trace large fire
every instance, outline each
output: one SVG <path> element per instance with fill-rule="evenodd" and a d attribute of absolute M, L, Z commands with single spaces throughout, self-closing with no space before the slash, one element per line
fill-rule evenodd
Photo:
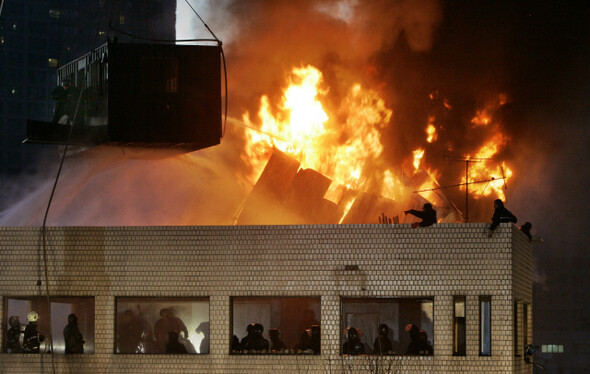
<path fill-rule="evenodd" d="M 302 168 L 311 168 L 327 176 L 337 183 L 351 189 L 362 189 L 366 164 L 379 157 L 383 149 L 380 137 L 379 129 L 388 126 L 393 112 L 386 107 L 384 102 L 376 92 L 365 89 L 359 84 L 352 85 L 337 112 L 329 116 L 320 99 L 328 93 L 328 89 L 322 89 L 322 73 L 315 67 L 307 66 L 293 69 L 289 78 L 289 86 L 285 89 L 282 101 L 274 115 L 267 95 L 261 98 L 261 106 L 258 114 L 261 124 L 257 127 L 251 120 L 248 113 L 244 114 L 243 119 L 247 126 L 260 128 L 261 132 L 250 132 L 249 157 L 259 158 L 274 147 L 290 155 L 300 161 Z M 332 118 L 345 118 L 338 122 Z"/>
<path fill-rule="evenodd" d="M 308 66 L 293 68 L 289 74 L 280 104 L 273 105 L 267 95 L 261 97 L 257 121 L 252 120 L 247 112 L 242 115 L 245 125 L 258 131 L 248 131 L 247 155 L 257 165 L 256 174 L 260 174 L 273 148 L 278 149 L 299 161 L 302 169 L 313 169 L 331 179 L 332 183 L 326 197 L 337 204 L 342 197 L 343 190 L 375 193 L 392 200 L 405 199 L 401 204 L 408 204 L 407 182 L 401 183 L 404 173 L 388 168 L 376 168 L 375 162 L 383 152 L 380 130 L 389 126 L 393 113 L 376 91 L 364 87 L 357 83 L 351 86 L 343 100 L 331 112 L 325 104 L 329 90 L 324 81 L 322 74 L 316 67 Z M 473 198 L 493 195 L 504 200 L 505 181 L 513 172 L 503 163 L 499 167 L 497 162 L 490 160 L 507 144 L 508 138 L 496 127 L 495 134 L 485 141 L 477 152 L 463 157 L 481 160 L 470 164 L 469 175 L 469 191 Z M 413 167 L 409 175 L 415 188 L 438 189 L 440 173 L 430 165 L 426 164 L 428 147 L 439 139 L 435 116 L 429 116 L 426 130 L 425 144 L 417 146 L 406 158 Z M 507 101 L 503 95 L 491 104 L 477 113 L 472 120 L 473 126 L 491 126 L 491 113 Z M 422 193 L 422 197 L 435 203 L 443 203 L 437 194 L 427 191 Z M 444 99 L 444 110 L 449 111 L 453 108 L 448 100 Z M 350 198 L 346 203 L 346 212 L 351 206 L 356 198 Z M 461 181 L 457 184 L 467 182 L 464 176 Z"/>

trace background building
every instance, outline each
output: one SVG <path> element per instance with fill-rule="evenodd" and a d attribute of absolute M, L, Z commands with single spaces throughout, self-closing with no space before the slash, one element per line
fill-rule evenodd
<path fill-rule="evenodd" d="M 55 103 L 50 96 L 57 83 L 56 68 L 105 43 L 108 37 L 117 37 L 121 41 L 141 42 L 141 40 L 111 29 L 109 22 L 117 29 L 140 37 L 173 40 L 175 36 L 176 3 L 172 1 L 145 1 L 127 0 L 114 2 L 87 0 L 60 1 L 54 0 L 5 0 L 3 5 L 0 23 L 0 209 L 8 205 L 7 196 L 14 196 L 14 191 L 28 192 L 25 186 L 34 184 L 36 179 L 56 170 L 53 166 L 60 157 L 55 145 L 23 145 L 22 141 L 26 138 L 26 119 L 50 121 Z"/>

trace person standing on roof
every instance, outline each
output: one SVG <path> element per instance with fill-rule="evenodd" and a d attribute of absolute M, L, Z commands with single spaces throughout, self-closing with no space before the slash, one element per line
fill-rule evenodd
<path fill-rule="evenodd" d="M 417 222 L 412 224 L 412 228 L 421 227 L 427 227 L 437 223 L 437 216 L 435 211 L 430 203 L 425 203 L 422 211 L 418 211 L 413 209 L 407 210 L 404 212 L 407 216 L 408 213 L 422 219 L 422 222 Z"/>
<path fill-rule="evenodd" d="M 505 208 L 502 200 L 496 199 L 494 202 L 494 213 L 492 219 L 492 223 L 489 229 L 488 237 L 492 237 L 492 236 L 499 224 L 505 222 L 509 222 L 516 223 L 517 219 L 510 211 Z"/>

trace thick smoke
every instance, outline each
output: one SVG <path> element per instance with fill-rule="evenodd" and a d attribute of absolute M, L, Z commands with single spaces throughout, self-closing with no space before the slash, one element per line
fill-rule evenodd
<path fill-rule="evenodd" d="M 210 27 L 223 40 L 227 58 L 230 112 L 231 117 L 240 118 L 246 111 L 253 114 L 258 111 L 261 95 L 268 95 L 272 104 L 280 102 L 286 74 L 294 67 L 311 64 L 319 68 L 329 89 L 327 107 L 335 112 L 353 83 L 358 82 L 381 95 L 393 112 L 391 123 L 382 130 L 383 154 L 374 166 L 401 171 L 417 147 L 425 148 L 423 165 L 437 170 L 441 186 L 458 183 L 464 174 L 464 164 L 443 158 L 444 154 L 459 156 L 473 155 L 483 142 L 498 132 L 505 133 L 510 144 L 494 157 L 499 161 L 507 160 L 516 173 L 509 186 L 517 185 L 520 171 L 526 170 L 530 146 L 522 136 L 532 119 L 518 110 L 518 97 L 512 97 L 511 74 L 501 74 L 511 66 L 500 47 L 508 40 L 511 29 L 495 34 L 486 31 L 499 20 L 482 17 L 482 10 L 466 7 L 473 22 L 454 23 L 456 9 L 451 5 L 444 7 L 437 1 L 376 1 L 364 2 L 352 0 L 328 1 L 225 1 L 206 1 L 200 11 Z M 229 121 L 229 131 L 221 146 L 187 155 L 140 161 L 130 159 L 117 150 L 95 150 L 68 159 L 59 185 L 56 206 L 50 213 L 50 224 L 224 224 L 233 222 L 230 205 L 237 205 L 252 185 L 252 165 L 244 155 L 243 128 L 235 121 Z M 474 127 L 470 121 L 476 113 L 506 92 L 507 102 L 491 113 L 493 125 Z M 477 200 L 470 197 L 471 221 L 489 221 L 491 199 Z M 17 206 L 18 214 L 3 212 L 2 224 L 40 224 L 39 212 L 33 217 Z M 464 192 L 456 188 L 444 191 L 461 210 L 464 206 Z M 426 142 L 425 127 L 433 117 L 438 137 L 434 143 Z M 208 33 L 196 18 L 193 24 L 194 34 L 181 37 L 205 37 Z M 203 205 L 211 209 L 227 204 L 221 217 L 210 211 L 191 207 Z M 67 218 L 77 205 L 86 207 L 81 214 L 88 217 Z M 50 182 L 46 180 L 44 190 L 28 195 L 28 199 L 48 193 Z M 536 143 L 536 149 L 551 149 L 551 143 L 542 141 Z M 220 204 L 210 204 L 219 197 Z M 212 178 L 200 179 L 213 173 Z"/>
<path fill-rule="evenodd" d="M 106 146 L 100 146 L 70 155 L 66 158 L 48 216 L 47 224 L 51 226 L 187 225 L 232 225 L 236 219 L 239 207 L 252 184 L 241 171 L 246 169 L 241 162 L 234 131 L 229 130 L 221 145 L 191 153 L 180 154 L 169 150 L 152 150 Z M 0 226 L 26 226 L 42 224 L 54 178 L 38 178 L 35 190 L 0 214 Z"/>
<path fill-rule="evenodd" d="M 370 62 L 377 51 L 390 44 L 402 33 L 406 35 L 410 46 L 415 51 L 426 51 L 432 46 L 432 33 L 442 18 L 438 2 L 430 0 L 410 1 L 390 1 L 382 0 L 367 2 L 355 0 L 340 0 L 266 1 L 262 0 L 244 1 L 226 1 L 207 1 L 196 10 L 204 12 L 207 23 L 223 41 L 227 54 L 232 116 L 240 117 L 244 110 L 256 112 L 262 94 L 278 97 L 286 73 L 296 66 L 312 64 L 324 72 L 334 98 L 339 88 L 348 89 L 351 83 L 368 78 L 373 72 Z M 193 35 L 206 36 L 207 32 L 202 24 L 194 19 Z M 183 36 L 190 36 L 184 28 Z"/>

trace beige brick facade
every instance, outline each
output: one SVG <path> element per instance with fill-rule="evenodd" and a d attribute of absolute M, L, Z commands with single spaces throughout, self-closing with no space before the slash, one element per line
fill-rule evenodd
<path fill-rule="evenodd" d="M 527 341 L 532 342 L 532 268 L 531 245 L 514 225 L 502 224 L 491 239 L 486 236 L 486 224 L 439 224 L 430 228 L 412 229 L 406 224 L 393 225 L 241 226 L 157 227 L 52 227 L 47 229 L 49 288 L 53 296 L 93 296 L 95 300 L 95 353 L 82 355 L 54 355 L 56 373 L 333 373 L 348 372 L 349 364 L 355 373 L 363 373 L 374 356 L 340 357 L 340 297 L 377 298 L 427 297 L 434 299 L 434 356 L 392 356 L 381 360 L 393 360 L 398 373 L 532 373 L 532 369 L 514 349 L 514 304 L 528 305 Z M 210 355 L 124 355 L 114 353 L 115 298 L 124 296 L 169 297 L 209 297 L 211 334 Z M 313 296 L 321 298 L 322 354 L 318 356 L 229 355 L 230 304 L 232 296 Z M 0 296 L 4 305 L 6 297 L 41 296 L 46 288 L 36 286 L 42 266 L 41 228 L 21 227 L 0 227 Z M 52 367 L 50 355 L 29 355 L 0 353 L 0 373 L 50 373 Z M 467 354 L 463 358 L 452 355 L 453 295 L 466 295 Z M 491 296 L 492 356 L 479 356 L 479 296 Z M 0 312 L 3 331 L 8 329 L 4 306 Z M 345 265 L 358 265 L 358 270 L 345 270 Z M 6 335 L 1 336 L 3 349 Z"/>

